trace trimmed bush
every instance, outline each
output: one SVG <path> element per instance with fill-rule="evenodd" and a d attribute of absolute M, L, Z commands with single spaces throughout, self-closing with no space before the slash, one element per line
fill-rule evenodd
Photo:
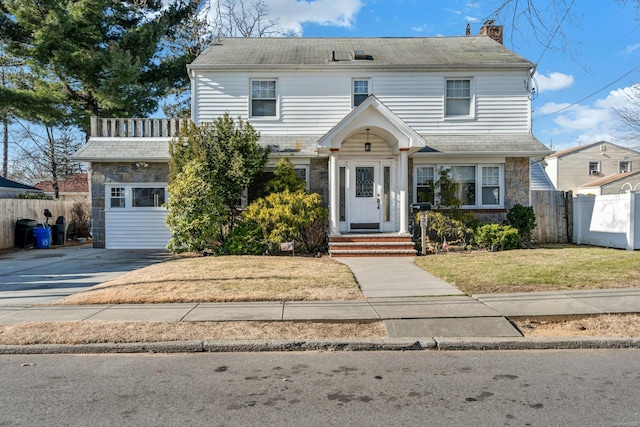
<path fill-rule="evenodd" d="M 249 206 L 244 214 L 244 219 L 258 224 L 261 228 L 267 245 L 273 250 L 283 242 L 294 241 L 299 244 L 308 243 L 302 238 L 311 226 L 318 221 L 326 221 L 327 211 L 321 205 L 321 197 L 317 194 L 309 194 L 304 191 L 291 192 L 286 190 L 278 193 L 273 193 L 263 198 L 257 200 Z M 317 248 L 299 247 L 299 251 L 313 251 Z"/>
<path fill-rule="evenodd" d="M 486 224 L 477 228 L 474 233 L 474 238 L 478 246 L 487 249 L 508 250 L 518 248 L 520 243 L 520 237 L 517 229 L 508 225 L 492 224 Z"/>

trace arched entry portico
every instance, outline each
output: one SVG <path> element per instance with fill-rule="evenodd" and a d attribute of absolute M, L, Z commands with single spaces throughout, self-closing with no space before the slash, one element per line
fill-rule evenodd
<path fill-rule="evenodd" d="M 357 107 L 319 141 L 319 150 L 329 150 L 329 189 L 330 235 L 352 232 L 396 232 L 402 234 L 408 234 L 408 155 L 425 146 L 424 140 L 375 97 L 371 96 Z"/>

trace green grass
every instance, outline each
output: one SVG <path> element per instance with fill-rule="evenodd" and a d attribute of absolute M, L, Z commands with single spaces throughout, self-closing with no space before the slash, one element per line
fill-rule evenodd
<path fill-rule="evenodd" d="M 453 252 L 416 258 L 416 264 L 468 294 L 521 292 L 540 291 L 640 287 L 640 252 L 584 246 L 566 245 L 548 245 L 537 249 L 517 250 L 497 252 L 477 251 L 466 253 Z"/>

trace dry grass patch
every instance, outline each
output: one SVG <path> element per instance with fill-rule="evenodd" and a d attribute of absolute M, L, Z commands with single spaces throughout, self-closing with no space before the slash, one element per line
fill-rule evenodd
<path fill-rule="evenodd" d="M 84 322 L 56 322 L 28 323 L 0 326 L 0 345 L 63 344 L 120 343 L 135 343 L 204 340 L 283 340 L 306 339 L 386 338 L 386 332 L 382 322 L 208 322 L 109 322 L 88 321 Z"/>
<path fill-rule="evenodd" d="M 548 321 L 536 319 L 519 320 L 515 321 L 518 327 L 526 337 L 568 337 L 572 336 L 579 337 L 605 337 L 628 338 L 640 338 L 640 315 L 636 314 L 626 314 L 622 315 L 600 315 L 569 320 L 552 320 Z"/>
<path fill-rule="evenodd" d="M 123 275 L 113 280 L 60 300 L 55 304 L 116 304 L 208 302 L 270 301 L 315 301 L 358 300 L 365 299 L 348 267 L 330 258 L 246 256 L 202 257 L 193 256 L 175 258 L 165 262 L 152 265 Z"/>
<path fill-rule="evenodd" d="M 416 264 L 468 294 L 500 293 L 585 289 L 602 289 L 640 287 L 640 252 L 634 251 L 571 245 L 555 245 L 529 250 L 514 250 L 498 252 L 476 251 L 465 253 L 448 253 L 416 258 Z"/>

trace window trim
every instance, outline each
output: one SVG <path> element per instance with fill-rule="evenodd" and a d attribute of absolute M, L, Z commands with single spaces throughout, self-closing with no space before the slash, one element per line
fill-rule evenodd
<path fill-rule="evenodd" d="M 450 121 L 463 120 L 469 120 L 475 118 L 475 82 L 473 77 L 461 76 L 457 77 L 445 77 L 443 87 L 443 98 L 444 102 L 443 107 L 443 116 L 444 120 Z M 448 100 L 447 91 L 447 86 L 448 82 L 457 80 L 464 81 L 469 81 L 469 114 L 461 115 L 447 115 L 447 104 Z M 461 98 L 451 98 L 454 99 L 463 99 Z"/>
<path fill-rule="evenodd" d="M 590 161 L 588 164 L 588 174 L 591 175 L 598 175 L 600 172 L 600 162 L 598 161 Z M 592 168 L 592 166 L 595 166 L 595 168 Z"/>
<path fill-rule="evenodd" d="M 351 104 L 352 108 L 355 108 L 363 102 L 366 98 L 372 94 L 372 87 L 371 78 L 353 78 L 351 82 Z M 355 89 L 356 89 L 355 84 L 360 81 L 364 81 L 367 82 L 367 92 L 366 96 L 361 102 L 356 105 L 355 100 L 355 96 L 358 95 L 363 95 L 363 93 L 360 93 L 356 94 Z"/>
<path fill-rule="evenodd" d="M 277 78 L 250 78 L 249 81 L 248 109 L 248 117 L 255 120 L 278 120 L 280 116 L 279 101 L 279 83 Z M 275 82 L 275 115 L 266 115 L 268 116 L 260 115 L 254 115 L 253 112 L 253 82 Z M 257 100 L 270 100 L 270 98 L 257 98 Z"/>
<path fill-rule="evenodd" d="M 418 168 L 426 167 L 430 167 L 434 168 L 434 181 L 438 181 L 439 172 L 444 169 L 450 169 L 454 166 L 475 166 L 475 191 L 474 198 L 476 203 L 473 205 L 461 205 L 462 209 L 505 209 L 505 194 L 506 190 L 505 185 L 505 171 L 503 163 L 464 163 L 452 163 L 442 164 L 424 163 L 414 164 L 413 173 L 414 178 L 412 183 L 413 191 L 413 202 L 417 204 L 417 189 L 418 185 L 417 180 L 417 172 Z M 482 170 L 486 167 L 498 167 L 498 175 L 499 200 L 499 204 L 483 204 L 482 195 Z M 434 200 L 436 206 L 438 202 L 439 190 L 436 186 L 434 193 Z"/>
<path fill-rule="evenodd" d="M 166 182 L 143 182 L 141 183 L 111 183 L 105 184 L 105 211 L 126 212 L 133 212 L 167 210 L 163 205 L 156 207 L 151 206 L 145 207 L 133 207 L 133 189 L 142 188 L 164 188 L 164 200 L 166 205 L 169 196 Z M 124 199 L 125 203 L 124 207 L 111 207 L 111 190 L 116 188 L 124 188 Z"/>

